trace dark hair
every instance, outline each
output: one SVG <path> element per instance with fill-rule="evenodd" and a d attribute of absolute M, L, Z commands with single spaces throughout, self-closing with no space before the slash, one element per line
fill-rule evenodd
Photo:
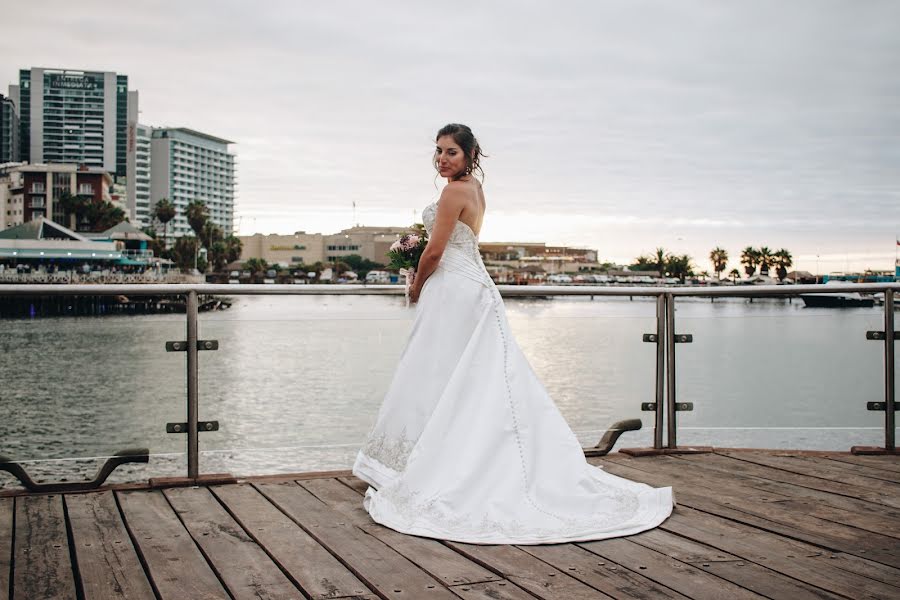
<path fill-rule="evenodd" d="M 466 168 L 462 171 L 451 178 L 456 180 L 479 171 L 483 182 L 485 175 L 483 170 L 480 165 L 480 158 L 488 156 L 483 153 L 477 140 L 472 131 L 467 125 L 452 123 L 441 128 L 437 133 L 435 141 L 445 136 L 451 136 L 455 143 L 459 145 L 466 157 Z M 438 162 L 436 156 L 433 162 L 436 170 L 438 170 Z"/>

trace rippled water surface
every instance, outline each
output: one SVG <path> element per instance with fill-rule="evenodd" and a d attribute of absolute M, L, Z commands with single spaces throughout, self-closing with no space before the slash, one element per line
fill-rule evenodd
<path fill-rule="evenodd" d="M 220 431 L 201 434 L 201 471 L 252 474 L 347 468 L 372 424 L 410 329 L 413 313 L 399 298 L 375 296 L 236 296 L 231 310 L 201 315 L 200 338 L 219 340 L 219 351 L 200 353 L 200 420 L 219 420 Z M 679 443 L 747 447 L 780 447 L 847 450 L 851 444 L 883 444 L 883 413 L 865 411 L 867 401 L 883 400 L 883 344 L 864 340 L 866 330 L 883 329 L 880 309 L 804 309 L 801 301 L 680 300 L 676 331 L 694 334 L 694 343 L 677 346 L 677 388 L 679 401 L 694 402 L 694 411 L 679 413 Z M 185 421 L 185 353 L 165 353 L 164 342 L 186 338 L 183 314 L 0 321 L 0 406 L 0 454 L 26 462 L 28 470 L 53 478 L 80 478 L 98 468 L 99 458 L 130 447 L 148 447 L 153 455 L 150 464 L 121 469 L 115 481 L 185 473 L 185 435 L 165 434 L 165 423 Z M 652 413 L 640 413 L 640 403 L 654 400 L 655 345 L 641 342 L 641 334 L 655 331 L 655 304 L 651 299 L 506 299 L 507 309 L 516 338 L 574 431 L 585 445 L 594 445 L 607 427 L 619 419 L 642 417 L 645 429 L 623 435 L 619 447 L 652 444 Z M 0 486 L 12 481 L 0 473 Z"/>

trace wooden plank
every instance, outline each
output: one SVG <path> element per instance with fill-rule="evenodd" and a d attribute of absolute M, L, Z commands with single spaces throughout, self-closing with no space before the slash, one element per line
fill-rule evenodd
<path fill-rule="evenodd" d="M 864 489 L 886 493 L 892 496 L 900 496 L 900 484 L 859 474 L 849 472 L 843 467 L 829 465 L 823 461 L 817 463 L 790 456 L 785 456 L 780 454 L 749 452 L 735 452 L 722 451 L 718 453 L 729 457 L 758 464 L 777 469 L 830 481 L 838 481 Z"/>
<path fill-rule="evenodd" d="M 555 544 L 549 545 L 521 546 L 521 549 L 574 578 L 614 598 L 632 598 L 642 600 L 683 600 L 687 597 L 673 590 L 658 584 L 642 575 L 631 571 L 614 562 L 599 559 L 596 555 L 574 544 Z"/>
<path fill-rule="evenodd" d="M 362 497 L 358 493 L 335 479 L 300 481 L 302 486 L 330 507 L 346 515 L 349 520 L 399 553 L 442 582 L 447 586 L 499 580 L 497 575 L 455 552 L 437 540 L 403 534 L 374 522 L 362 506 Z"/>
<path fill-rule="evenodd" d="M 207 489 L 199 488 L 176 488 L 164 490 L 164 494 L 230 593 L 236 600 L 251 599 L 283 600 L 300 598 L 300 592 L 256 542 L 252 540 Z"/>
<path fill-rule="evenodd" d="M 360 494 L 364 496 L 369 486 L 369 484 L 356 477 L 343 477 L 337 479 Z"/>
<path fill-rule="evenodd" d="M 782 574 L 834 593 L 857 599 L 868 599 L 896 597 L 900 592 L 900 571 L 887 567 L 881 567 L 881 577 L 890 581 L 879 581 L 870 577 L 879 573 L 874 571 L 864 576 L 852 571 L 856 563 L 863 563 L 861 559 L 831 553 L 811 545 L 787 539 L 749 526 L 685 507 L 681 508 L 661 526 L 665 530 L 739 557 L 744 560 L 757 563 Z"/>
<path fill-rule="evenodd" d="M 708 469 L 706 464 L 691 460 L 692 469 L 688 473 L 683 470 L 684 462 L 674 457 L 657 463 L 654 470 L 672 473 L 672 477 L 694 482 L 701 471 L 705 472 L 703 482 L 708 488 L 737 498 L 737 502 L 729 501 L 729 505 L 745 509 L 747 502 L 751 503 L 750 512 L 791 525 L 806 524 L 809 530 L 816 533 L 828 533 L 829 537 L 852 541 L 858 539 L 859 533 L 852 528 L 862 529 L 874 533 L 866 541 L 877 548 L 893 545 L 886 537 L 900 538 L 900 511 L 842 496 L 762 479 L 732 474 L 725 469 Z M 753 498 L 756 489 L 778 493 L 779 497 L 759 500 Z M 829 521 L 832 525 L 823 525 L 820 520 Z M 761 512 L 752 508 L 766 508 Z M 759 485 L 762 481 L 770 485 Z"/>
<path fill-rule="evenodd" d="M 799 486 L 860 499 L 870 502 L 900 509 L 900 497 L 893 497 L 887 493 L 860 487 L 846 483 L 841 480 L 824 480 L 820 478 L 778 469 L 768 468 L 763 465 L 719 454 L 711 454 L 705 456 L 701 464 L 717 464 L 737 474 L 745 474 Z M 697 462 L 696 458 L 688 455 L 677 456 L 677 460 Z"/>
<path fill-rule="evenodd" d="M 865 500 L 787 483 L 771 480 L 756 476 L 736 473 L 724 465 L 713 464 L 708 461 L 691 461 L 692 467 L 715 472 L 719 477 L 743 483 L 751 488 L 781 495 L 794 499 L 802 499 L 809 500 L 818 505 L 823 505 L 841 509 L 861 515 L 876 514 L 886 519 L 900 521 L 900 510 L 882 505 L 874 505 Z M 847 524 L 855 524 L 849 520 Z"/>
<path fill-rule="evenodd" d="M 70 557 L 62 497 L 56 494 L 51 495 L 25 496 L 16 499 L 15 510 L 15 546 L 13 596 L 17 598 L 38 599 L 47 598 L 76 599 L 76 590 L 72 564 Z"/>
<path fill-rule="evenodd" d="M 9 600 L 10 583 L 10 579 L 12 564 L 14 509 L 14 498 L 0 498 L 0 600 Z"/>
<path fill-rule="evenodd" d="M 292 520 L 274 506 L 250 484 L 215 486 L 210 489 L 227 508 L 230 513 L 247 532 L 272 558 L 296 585 L 300 587 L 313 599 L 336 598 L 367 595 L 371 591 L 328 551 L 320 545 Z"/>
<path fill-rule="evenodd" d="M 155 596 L 122 520 L 112 492 L 105 492 L 69 495 L 64 498 L 83 592 L 86 599 L 111 599 L 115 598 L 145 600 L 155 600 Z"/>
<path fill-rule="evenodd" d="M 897 539 L 809 515 L 807 510 L 792 509 L 789 501 L 780 502 L 754 498 L 738 483 L 730 481 L 709 482 L 704 486 L 693 484 L 691 480 L 697 470 L 684 468 L 677 463 L 678 459 L 663 457 L 654 464 L 654 473 L 639 471 L 622 473 L 623 463 L 618 462 L 608 466 L 607 471 L 628 477 L 636 473 L 638 479 L 656 485 L 662 480 L 677 480 L 683 485 L 675 491 L 680 504 L 696 508 L 735 520 L 741 521 L 766 530 L 799 539 L 837 551 L 844 552 L 880 562 L 886 565 L 900 567 L 900 554 L 897 550 Z"/>
<path fill-rule="evenodd" d="M 535 600 L 533 596 L 510 582 L 505 581 L 492 582 L 462 585 L 451 588 L 452 592 L 465 600 Z"/>
<path fill-rule="evenodd" d="M 841 597 L 817 587 L 809 585 L 783 575 L 756 563 L 742 560 L 738 557 L 719 550 L 660 529 L 655 529 L 627 538 L 631 541 L 665 554 L 672 558 L 727 580 L 741 587 L 770 598 L 789 598 L 793 600 L 819 600 L 826 599 L 836 600 Z"/>
<path fill-rule="evenodd" d="M 128 491 L 116 493 L 126 526 L 135 542 L 135 547 L 161 600 L 181 600 L 188 598 L 199 600 L 229 600 L 229 596 L 183 525 L 160 491 Z"/>
<path fill-rule="evenodd" d="M 798 457 L 807 462 L 823 464 L 831 467 L 843 469 L 846 471 L 872 478 L 885 480 L 894 483 L 900 483 L 900 471 L 896 471 L 849 461 L 836 460 L 830 456 L 822 456 L 818 457 Z"/>
<path fill-rule="evenodd" d="M 609 561 L 613 561 L 632 571 L 640 574 L 663 585 L 697 600 L 732 599 L 754 599 L 762 596 L 709 573 L 628 540 L 619 538 L 582 543 L 579 546 Z"/>
<path fill-rule="evenodd" d="M 508 545 L 498 545 L 494 546 L 465 544 L 454 542 L 444 542 L 449 546 L 462 554 L 483 565 L 539 598 L 546 600 L 555 600 L 563 598 L 570 600 L 583 600 L 606 599 L 611 597 L 597 589 L 578 580 L 517 547 Z"/>
<path fill-rule="evenodd" d="M 386 599 L 395 599 L 421 598 L 425 600 L 451 598 L 455 596 L 435 579 L 379 540 L 361 530 L 350 522 L 346 516 L 327 506 L 304 488 L 292 482 L 255 484 L 256 488 L 319 543 L 327 548 L 371 589 Z"/>
<path fill-rule="evenodd" d="M 736 475 L 746 475 L 851 497 L 900 509 L 900 497 L 893 497 L 887 493 L 874 491 L 847 484 L 840 481 L 831 481 L 772 468 L 719 454 L 705 454 L 703 455 L 679 455 L 671 457 L 659 457 L 632 459 L 618 455 L 605 457 L 601 459 L 588 459 L 593 464 L 623 464 L 639 469 L 652 471 L 655 463 L 650 461 L 661 459 L 684 461 L 708 467 L 717 466 Z"/>
<path fill-rule="evenodd" d="M 863 465 L 868 467 L 900 474 L 900 455 L 886 455 L 878 456 L 856 455 L 838 453 L 826 455 L 828 459 L 855 465 Z"/>

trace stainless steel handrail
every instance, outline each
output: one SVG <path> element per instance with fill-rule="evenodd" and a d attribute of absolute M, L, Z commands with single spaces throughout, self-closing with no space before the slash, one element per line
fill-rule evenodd
<path fill-rule="evenodd" d="M 67 295 L 112 295 L 129 294 L 152 295 L 183 295 L 192 291 L 204 295 L 403 295 L 404 289 L 401 285 L 327 284 L 83 284 L 61 285 L 29 284 L 0 284 L 0 296 Z M 602 286 L 594 285 L 534 286 L 497 285 L 501 295 L 508 297 L 558 296 L 628 296 L 657 297 L 662 294 L 677 296 L 721 297 L 790 296 L 811 293 L 831 293 L 854 292 L 876 293 L 891 290 L 900 293 L 900 283 L 867 283 L 863 284 L 829 284 L 707 287 L 693 286 Z"/>
<path fill-rule="evenodd" d="M 656 449 L 677 448 L 677 409 L 675 375 L 675 297 L 724 297 L 795 296 L 809 293 L 884 292 L 884 330 L 885 452 L 896 452 L 895 440 L 894 303 L 893 292 L 900 292 L 899 283 L 702 287 L 658 287 L 577 285 L 573 286 L 526 286 L 498 285 L 498 289 L 504 297 L 563 296 L 603 296 L 656 297 L 656 402 L 654 408 L 654 445 Z M 198 378 L 198 295 L 403 295 L 404 287 L 395 285 L 323 284 L 299 285 L 252 284 L 62 284 L 0 284 L 0 296 L 105 296 L 130 294 L 143 296 L 182 295 L 186 297 L 187 356 L 187 431 L 188 479 L 199 479 L 199 436 L 198 425 L 199 401 Z M 662 435 L 665 414 L 667 442 L 664 447 Z"/>

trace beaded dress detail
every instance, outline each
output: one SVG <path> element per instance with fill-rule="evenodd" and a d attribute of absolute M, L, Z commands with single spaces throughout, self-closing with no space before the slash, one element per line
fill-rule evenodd
<path fill-rule="evenodd" d="M 482 263 L 476 234 L 464 223 L 457 221 L 439 264 L 422 289 L 410 335 L 371 433 L 357 457 L 352 472 L 370 485 L 363 503 L 374 521 L 408 534 L 472 543 L 499 544 L 531 544 L 589 540 L 629 535 L 657 526 L 669 516 L 674 504 L 671 488 L 655 488 L 611 475 L 586 462 L 581 446 L 512 337 L 501 296 Z M 431 235 L 437 208 L 436 202 L 422 212 L 426 231 Z"/>

